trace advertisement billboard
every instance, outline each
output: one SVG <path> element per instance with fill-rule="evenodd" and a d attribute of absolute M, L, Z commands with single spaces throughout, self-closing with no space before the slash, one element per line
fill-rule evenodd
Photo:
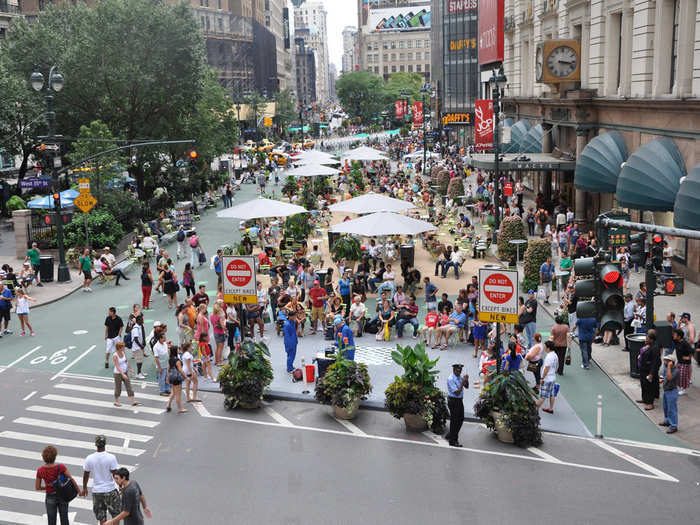
<path fill-rule="evenodd" d="M 478 0 L 448 0 L 447 5 L 447 13 L 452 14 L 457 13 L 461 13 L 468 10 L 478 8 Z"/>
<path fill-rule="evenodd" d="M 417 101 L 412 104 L 413 122 L 414 125 L 422 125 L 424 116 L 423 111 L 423 105 L 422 101 Z"/>
<path fill-rule="evenodd" d="M 398 31 L 405 31 L 430 29 L 431 25 L 431 14 L 430 5 L 413 5 L 398 8 L 370 9 L 367 23 L 370 31 L 385 31 L 389 30 Z"/>
<path fill-rule="evenodd" d="M 494 117 L 494 111 L 493 100 L 487 99 L 485 100 L 475 100 L 475 126 L 474 130 L 475 134 L 475 150 L 482 151 L 493 149 Z"/>
<path fill-rule="evenodd" d="M 398 120 L 403 119 L 406 113 L 406 101 L 404 100 L 397 100 L 399 101 L 395 101 L 395 118 Z"/>
<path fill-rule="evenodd" d="M 482 66 L 498 62 L 502 62 L 504 57 L 504 0 L 480 0 L 478 7 L 478 45 L 479 49 L 478 58 L 479 65 Z"/>

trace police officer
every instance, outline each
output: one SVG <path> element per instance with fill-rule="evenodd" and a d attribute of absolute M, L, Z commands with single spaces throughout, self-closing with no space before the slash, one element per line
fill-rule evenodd
<path fill-rule="evenodd" d="M 463 389 L 468 387 L 468 375 L 461 377 L 463 366 L 462 364 L 453 364 L 453 374 L 449 376 L 447 380 L 448 400 L 448 406 L 450 413 L 450 426 L 449 431 L 446 437 L 450 446 L 457 447 L 463 447 L 458 441 L 459 433 L 463 424 L 464 416 Z"/>

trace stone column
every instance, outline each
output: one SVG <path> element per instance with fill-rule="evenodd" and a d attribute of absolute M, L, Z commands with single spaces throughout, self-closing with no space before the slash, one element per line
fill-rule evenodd
<path fill-rule="evenodd" d="M 629 96 L 631 88 L 632 62 L 633 26 L 634 12 L 634 8 L 625 8 L 622 14 L 622 43 L 620 53 L 620 78 L 618 95 L 623 96 Z"/>
<path fill-rule="evenodd" d="M 697 0 L 686 0 L 680 3 L 680 14 L 678 22 L 678 46 L 679 50 L 677 58 L 677 71 L 673 88 L 673 94 L 680 97 L 683 97 L 692 95 L 692 79 L 694 54 L 690 52 L 694 45 L 694 35 L 696 23 Z"/>
<path fill-rule="evenodd" d="M 552 153 L 553 149 L 552 126 L 551 124 L 542 123 L 543 130 L 542 145 L 542 153 Z M 543 187 L 543 192 L 545 201 L 550 201 L 552 197 L 552 181 L 553 171 L 546 171 L 542 173 Z"/>
<path fill-rule="evenodd" d="M 586 191 L 575 188 L 575 221 L 584 221 L 585 219 Z M 579 158 L 588 141 L 588 129 L 579 127 L 576 127 L 576 157 Z"/>
<path fill-rule="evenodd" d="M 28 209 L 18 210 L 12 212 L 12 220 L 14 227 L 16 250 L 16 257 L 23 260 L 28 249 L 28 227 L 31 223 L 31 217 L 32 211 Z"/>

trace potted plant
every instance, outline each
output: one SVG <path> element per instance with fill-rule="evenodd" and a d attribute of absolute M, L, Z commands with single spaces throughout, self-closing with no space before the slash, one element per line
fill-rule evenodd
<path fill-rule="evenodd" d="M 539 272 L 541 265 L 545 262 L 547 257 L 551 255 L 551 243 L 543 239 L 538 239 L 529 242 L 526 250 L 523 256 L 523 261 L 524 277 L 521 284 L 522 288 L 525 292 L 530 289 L 537 290 L 539 283 Z"/>
<path fill-rule="evenodd" d="M 448 414 L 444 393 L 434 385 L 439 372 L 434 368 L 439 359 L 430 360 L 427 352 L 425 343 L 419 343 L 412 347 L 397 345 L 397 350 L 392 352 L 392 359 L 404 369 L 404 373 L 401 377 L 397 376 L 385 391 L 385 405 L 391 414 L 398 419 L 402 418 L 408 430 L 422 431 L 428 428 L 438 434 L 443 432 Z"/>
<path fill-rule="evenodd" d="M 440 186 L 439 191 L 442 196 L 446 195 L 448 187 L 450 180 L 450 174 L 448 170 L 443 170 L 438 173 L 438 185 Z"/>
<path fill-rule="evenodd" d="M 516 216 L 510 216 L 503 219 L 500 225 L 500 231 L 498 237 L 498 256 L 500 260 L 509 261 L 516 258 L 518 251 L 516 245 L 510 243 L 511 240 L 527 240 L 525 225 L 520 217 Z M 524 253 L 526 246 L 521 246 L 519 252 L 522 257 Z"/>
<path fill-rule="evenodd" d="M 533 392 L 522 375 L 519 371 L 505 372 L 495 376 L 485 385 L 479 398 L 474 406 L 474 412 L 489 429 L 497 431 L 498 438 L 504 442 L 511 442 L 523 447 L 539 445 L 542 441 L 541 433 L 539 427 L 540 419 Z"/>
<path fill-rule="evenodd" d="M 447 191 L 447 195 L 451 200 L 456 201 L 460 197 L 464 196 L 464 182 L 462 177 L 455 177 L 449 180 Z"/>
<path fill-rule="evenodd" d="M 240 345 L 240 350 L 232 352 L 228 359 L 229 363 L 222 367 L 217 378 L 221 389 L 225 396 L 224 403 L 225 408 L 233 408 L 240 407 L 249 409 L 258 408 L 265 389 L 271 382 L 273 378 L 272 368 L 269 359 L 270 354 L 267 346 L 263 343 L 255 343 L 251 341 L 245 341 Z"/>
<path fill-rule="evenodd" d="M 351 236 L 343 236 L 336 240 L 332 247 L 331 252 L 334 261 L 338 261 L 345 259 L 348 264 L 348 267 L 352 267 L 355 262 L 360 260 L 362 256 L 362 253 L 359 241 Z"/>
<path fill-rule="evenodd" d="M 336 361 L 327 370 L 323 377 L 318 380 L 315 389 L 315 399 L 325 405 L 329 405 L 333 407 L 334 416 L 339 419 L 353 419 L 356 415 L 359 408 L 360 399 L 370 393 L 372 388 L 367 367 L 365 364 L 346 359 L 339 351 L 336 355 Z"/>
<path fill-rule="evenodd" d="M 306 213 L 299 213 L 286 218 L 284 225 L 285 238 L 292 238 L 300 241 L 306 239 L 313 229 L 313 225 L 310 219 L 310 214 Z"/>

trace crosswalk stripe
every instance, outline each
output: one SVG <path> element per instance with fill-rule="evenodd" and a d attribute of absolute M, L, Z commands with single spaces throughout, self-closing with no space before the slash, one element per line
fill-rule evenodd
<path fill-rule="evenodd" d="M 113 396 L 115 392 L 111 389 L 105 389 L 81 385 L 68 384 L 64 383 L 61 383 L 54 386 L 57 388 L 92 393 L 108 395 Z M 156 401 L 167 402 L 168 398 L 167 397 L 151 394 L 147 394 L 139 392 L 136 398 L 139 400 L 143 399 Z"/>
<path fill-rule="evenodd" d="M 113 437 L 121 439 L 127 439 L 142 442 L 146 442 L 151 440 L 153 436 L 146 435 L 113 430 L 107 430 L 97 427 L 89 427 L 56 422 L 45 420 L 31 418 L 19 417 L 14 420 L 13 423 L 35 426 L 57 430 L 62 430 L 72 432 L 94 435 L 98 435 L 102 434 L 109 437 Z"/>
<path fill-rule="evenodd" d="M 31 451 L 6 447 L 0 447 L 0 455 L 23 459 L 28 459 L 36 462 L 41 461 L 41 456 L 39 451 Z M 59 452 L 58 462 L 71 466 L 77 466 L 81 468 L 84 464 L 84 458 L 64 455 Z M 120 463 L 120 467 L 124 467 L 131 471 L 135 470 L 136 467 L 131 465 L 125 465 Z"/>
<path fill-rule="evenodd" d="M 4 498 L 8 498 L 19 499 L 44 503 L 45 495 L 43 492 L 5 487 L 0 487 L 0 494 L 2 494 Z M 88 499 L 76 498 L 70 502 L 70 507 L 88 510 L 92 510 L 93 506 L 92 501 Z"/>
<path fill-rule="evenodd" d="M 42 435 L 10 431 L 0 432 L 0 438 L 3 438 L 40 443 L 44 445 L 49 444 L 56 446 L 64 446 L 68 447 L 86 449 L 94 451 L 96 450 L 94 441 L 83 441 L 53 437 L 53 436 Z M 105 451 L 116 454 L 122 454 L 132 456 L 138 456 L 144 453 L 146 450 L 121 447 L 107 444 Z"/>
<path fill-rule="evenodd" d="M 46 522 L 46 515 L 40 516 L 24 513 L 22 513 L 0 510 L 0 523 L 14 523 L 20 525 L 44 525 Z M 69 512 L 69 520 L 72 525 L 88 525 L 82 522 L 77 522 L 74 518 L 76 514 L 75 512 Z"/>
<path fill-rule="evenodd" d="M 125 410 L 136 413 L 157 414 L 161 414 L 165 412 L 165 409 L 156 408 L 141 406 L 123 405 L 120 407 L 114 407 L 113 402 L 105 401 L 100 401 L 88 399 L 71 397 L 52 394 L 42 395 L 42 399 L 85 405 L 96 407 L 112 408 L 116 409 Z M 105 419 L 108 419 L 109 414 L 105 414 Z"/>
<path fill-rule="evenodd" d="M 130 418 L 101 414 L 97 413 L 77 411 L 57 408 L 33 405 L 27 408 L 28 411 L 35 412 L 80 418 L 101 421 L 108 421 L 112 423 L 123 423 L 123 424 L 153 428 L 159 424 L 159 422 L 134 418 Z"/>
<path fill-rule="evenodd" d="M 0 469 L 1 474 L 14 477 L 18 477 L 28 479 L 36 479 L 37 470 L 18 468 L 6 466 L 2 466 Z M 92 486 L 92 478 L 88 480 L 88 486 Z M 61 460 L 59 463 L 63 463 Z"/>

